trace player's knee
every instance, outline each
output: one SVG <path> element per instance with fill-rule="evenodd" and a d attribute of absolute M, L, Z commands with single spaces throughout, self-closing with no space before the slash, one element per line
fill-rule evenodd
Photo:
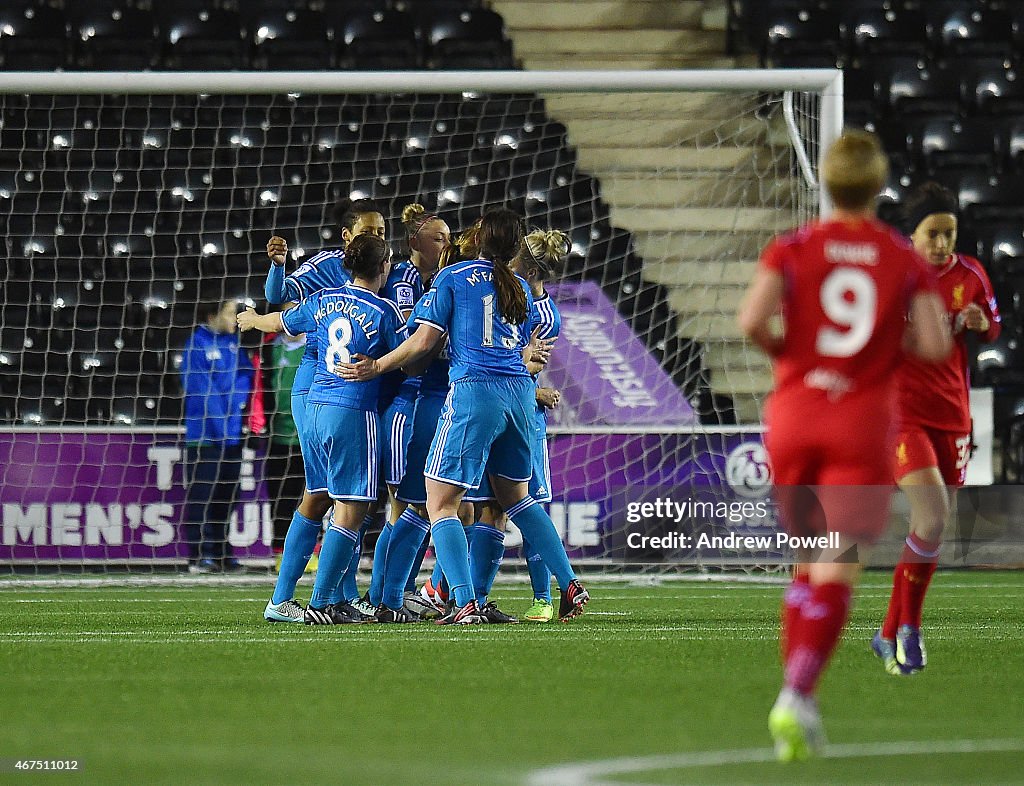
<path fill-rule="evenodd" d="M 333 502 L 328 494 L 324 493 L 312 493 L 305 491 L 298 507 L 298 512 L 307 518 L 316 521 L 321 520 L 332 507 Z"/>

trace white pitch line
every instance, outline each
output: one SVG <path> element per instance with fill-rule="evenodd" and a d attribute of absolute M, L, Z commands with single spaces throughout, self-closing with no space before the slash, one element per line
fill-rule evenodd
<path fill-rule="evenodd" d="M 525 782 L 527 786 L 625 786 L 626 782 L 608 778 L 610 776 L 644 772 L 726 766 L 749 763 L 767 763 L 776 761 L 774 753 L 769 747 L 712 751 L 701 751 L 640 757 L 631 757 L 558 765 L 537 770 L 529 774 Z M 919 755 L 1011 752 L 1024 751 L 1024 739 L 992 739 L 850 744 L 829 745 L 820 758 L 839 759 Z M 630 780 L 627 786 L 649 786 Z"/>

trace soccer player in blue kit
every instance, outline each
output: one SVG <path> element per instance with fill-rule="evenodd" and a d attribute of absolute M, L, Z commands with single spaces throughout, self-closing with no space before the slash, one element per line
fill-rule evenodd
<path fill-rule="evenodd" d="M 456 512 L 467 489 L 477 487 L 486 472 L 499 503 L 555 575 L 561 590 L 559 617 L 564 621 L 579 615 L 590 596 L 576 577 L 550 517 L 527 492 L 532 472 L 532 445 L 534 438 L 535 384 L 523 360 L 529 342 L 528 328 L 533 299 L 528 285 L 508 267 L 520 249 L 523 237 L 522 219 L 514 212 L 502 209 L 486 212 L 480 226 L 481 259 L 455 264 L 440 271 L 423 300 L 423 310 L 413 337 L 382 358 L 352 355 L 352 361 L 337 363 L 337 373 L 350 381 L 364 381 L 429 357 L 447 331 L 451 386 L 428 457 L 426 473 L 427 506 L 435 548 L 456 603 L 439 624 L 472 624 L 486 622 L 475 598 L 469 562 L 468 540 Z"/>
<path fill-rule="evenodd" d="M 285 239 L 275 236 L 268 242 L 267 252 L 273 263 L 267 277 L 265 292 L 268 302 L 273 305 L 298 301 L 321 290 L 339 287 L 351 281 L 351 275 L 345 265 L 345 249 L 356 236 L 368 234 L 384 238 L 385 220 L 379 209 L 372 201 L 343 199 L 335 206 L 335 217 L 341 230 L 342 248 L 323 250 L 313 255 L 287 276 L 283 272 L 288 250 Z M 303 607 L 294 598 L 295 588 L 309 561 L 321 529 L 321 521 L 332 505 L 327 493 L 314 494 L 306 491 L 294 515 L 286 536 L 279 574 L 273 594 L 264 612 L 266 620 L 281 622 L 303 622 Z M 291 407 L 304 459 L 308 453 L 304 433 L 306 399 L 313 380 L 317 359 L 317 344 L 310 339 L 296 375 L 291 398 Z M 353 617 L 366 616 L 373 610 L 356 607 L 348 610 Z M 358 591 L 350 589 L 349 593 L 358 596 Z M 352 560 L 357 563 L 358 549 Z"/>
<path fill-rule="evenodd" d="M 308 625 L 351 622 L 349 612 L 337 610 L 331 601 L 358 544 L 359 529 L 371 504 L 377 501 L 380 455 L 378 403 L 379 381 L 360 382 L 342 379 L 332 371 L 337 364 L 348 362 L 354 355 L 378 357 L 399 346 L 406 335 L 405 321 L 395 304 L 376 294 L 387 274 L 389 251 L 383 239 L 370 235 L 359 235 L 346 247 L 346 264 L 352 274 L 352 281 L 341 287 L 322 290 L 302 300 L 294 309 L 260 316 L 250 309 L 237 317 L 241 330 L 256 328 L 265 332 L 305 333 L 314 337 L 318 359 L 306 406 L 306 470 L 307 492 L 328 494 L 334 502 L 334 518 L 325 536 L 312 596 L 303 618 Z"/>
<path fill-rule="evenodd" d="M 399 500 L 396 493 L 406 471 L 407 452 L 412 434 L 415 404 L 420 385 L 420 377 L 408 377 L 399 369 L 381 378 L 379 409 L 382 416 L 382 435 L 385 478 L 390 497 L 390 518 L 383 526 L 374 552 L 373 571 L 367 597 L 368 603 L 377 608 L 376 616 L 379 622 L 418 622 L 420 612 L 428 605 L 415 596 L 416 608 L 408 610 L 400 597 L 399 603 L 383 604 L 384 577 L 392 528 L 406 508 L 406 503 Z M 416 202 L 402 209 L 402 222 L 406 232 L 410 252 L 409 258 L 393 265 L 381 294 L 395 303 L 407 320 L 437 271 L 443 251 L 450 243 L 450 231 L 446 222 Z M 414 582 L 410 592 L 415 589 L 415 576 L 422 558 L 422 550 L 418 558 L 408 569 L 410 576 L 402 579 L 402 588 L 406 589 L 409 581 Z"/>

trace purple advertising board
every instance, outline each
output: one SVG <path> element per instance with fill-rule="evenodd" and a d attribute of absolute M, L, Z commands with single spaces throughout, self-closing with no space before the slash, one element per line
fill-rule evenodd
<path fill-rule="evenodd" d="M 0 563 L 180 562 L 188 557 L 180 526 L 184 496 L 181 435 L 173 428 L 155 432 L 123 430 L 41 431 L 18 429 L 0 432 Z M 573 560 L 597 558 L 614 560 L 621 554 L 627 504 L 657 493 L 764 499 L 768 492 L 767 466 L 758 432 L 690 432 L 680 428 L 670 433 L 553 433 L 549 438 L 552 502 L 547 506 Z M 231 542 L 240 558 L 268 558 L 271 554 L 272 523 L 265 488 L 262 456 L 249 450 L 243 459 L 241 492 L 230 529 Z M 514 550 L 520 543 L 518 532 L 510 527 L 505 546 Z"/>
<path fill-rule="evenodd" d="M 682 393 L 596 283 L 588 281 L 580 283 L 566 283 L 549 286 L 549 290 L 561 314 L 561 333 L 543 377 L 544 384 L 562 391 L 564 409 L 555 411 L 552 416 L 560 423 L 585 425 L 632 426 L 650 425 L 667 426 L 687 426 L 698 422 L 695 413 Z"/>
<path fill-rule="evenodd" d="M 628 529 L 627 505 L 663 494 L 677 499 L 766 500 L 770 490 L 770 474 L 759 431 L 687 432 L 681 429 L 674 433 L 556 433 L 549 436 L 552 501 L 547 507 L 572 559 L 595 558 L 617 561 L 623 558 L 624 537 Z M 506 537 L 506 547 L 513 548 L 521 542 L 514 529 Z M 746 525 L 738 524 L 730 529 L 744 529 Z"/>
<path fill-rule="evenodd" d="M 183 561 L 188 555 L 181 528 L 184 488 L 182 467 L 183 443 L 177 430 L 39 430 L 19 429 L 0 432 L 0 563 L 78 562 Z M 263 479 L 262 456 L 248 449 L 243 454 L 239 500 L 232 515 L 229 537 L 238 558 L 270 557 L 272 525 Z"/>

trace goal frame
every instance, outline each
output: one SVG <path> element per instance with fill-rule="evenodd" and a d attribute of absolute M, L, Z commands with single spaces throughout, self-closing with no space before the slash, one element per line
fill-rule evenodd
<path fill-rule="evenodd" d="M 843 125 L 843 76 L 840 70 L 822 69 L 764 70 L 742 69 L 708 70 L 602 71 L 554 71 L 376 72 L 84 72 L 0 72 L 0 92 L 9 95 L 148 95 L 386 94 L 445 93 L 672 93 L 677 92 L 816 93 L 820 98 L 817 115 L 817 139 L 801 138 L 789 108 L 786 120 L 790 141 L 797 153 L 803 178 L 814 194 L 808 203 L 816 203 L 819 216 L 826 216 L 831 209 L 826 193 L 813 182 L 806 144 L 820 156 L 841 133 Z M 759 436 L 762 428 L 756 423 L 732 427 L 693 426 L 688 428 L 648 426 L 638 429 L 615 427 L 551 427 L 551 435 L 647 434 Z M 122 431 L 105 425 L 55 429 L 26 426 L 0 429 L 3 433 L 47 432 L 108 434 Z M 124 432 L 178 437 L 180 427 L 133 427 Z M 158 560 L 146 558 L 143 562 L 154 565 Z"/>
<path fill-rule="evenodd" d="M 822 96 L 817 144 L 820 157 L 843 129 L 843 72 L 838 69 L 790 69 L 774 70 L 747 69 L 665 70 L 643 71 L 608 70 L 427 72 L 423 71 L 360 72 L 354 81 L 347 72 L 296 71 L 284 72 L 0 72 L 0 94 L 187 94 L 362 93 L 551 92 L 574 93 L 619 92 L 642 92 L 817 91 Z M 827 216 L 832 206 L 824 189 L 818 188 L 818 215 Z M 791 121 L 788 123 L 792 143 L 800 151 Z"/>

